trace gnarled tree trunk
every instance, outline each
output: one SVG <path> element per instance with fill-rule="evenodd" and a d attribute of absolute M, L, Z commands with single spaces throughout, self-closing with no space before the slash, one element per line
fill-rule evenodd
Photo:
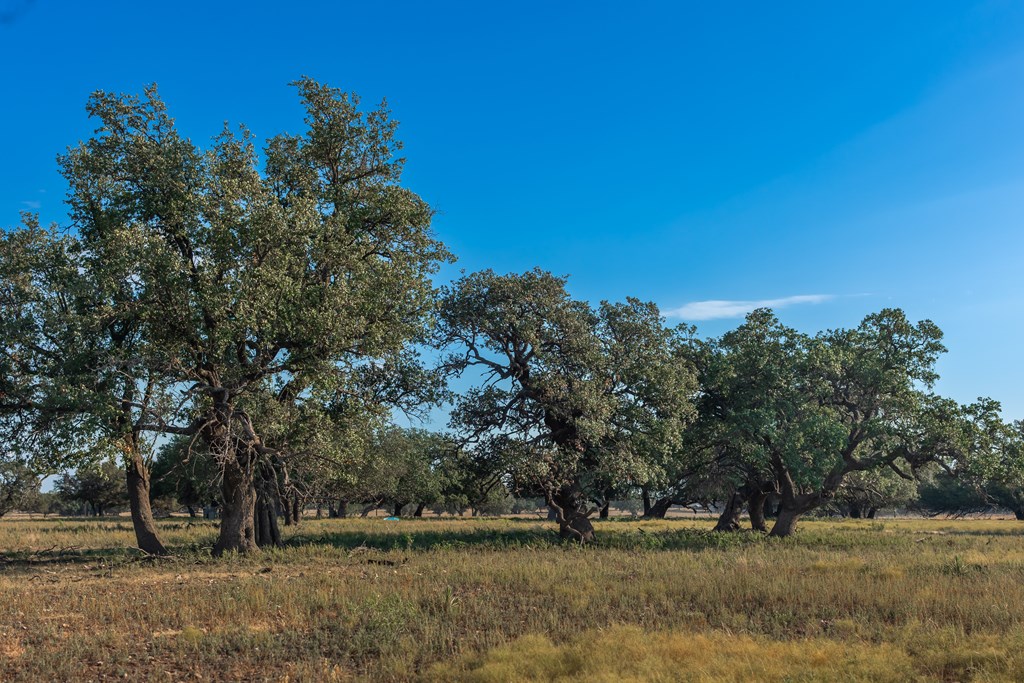
<path fill-rule="evenodd" d="M 746 497 L 742 491 L 737 489 L 729 498 L 714 528 L 714 531 L 736 531 L 740 529 L 740 518 L 746 502 Z"/>
<path fill-rule="evenodd" d="M 131 516 L 138 547 L 144 552 L 151 555 L 167 555 L 168 551 L 159 538 L 152 512 L 150 500 L 150 478 L 149 473 L 141 454 L 137 449 L 133 449 L 126 466 L 126 477 Z"/>
<path fill-rule="evenodd" d="M 644 517 L 650 519 L 662 519 L 666 517 L 668 511 L 673 504 L 673 500 L 668 497 L 664 497 L 658 499 L 645 507 Z"/>
<path fill-rule="evenodd" d="M 795 532 L 798 520 L 803 513 L 795 508 L 788 507 L 783 504 L 780 510 L 776 521 L 769 535 L 773 537 L 786 537 L 791 535 Z"/>
<path fill-rule="evenodd" d="M 223 500 L 219 537 L 213 549 L 213 556 L 219 556 L 228 551 L 244 553 L 256 552 L 259 548 L 256 540 L 255 527 L 256 489 L 254 483 L 254 475 L 251 465 L 239 461 L 239 455 L 234 455 L 223 464 L 221 489 Z"/>
<path fill-rule="evenodd" d="M 549 507 L 555 512 L 559 527 L 559 533 L 562 539 L 576 541 L 582 544 L 587 544 L 595 542 L 596 536 L 586 508 L 586 502 L 578 492 L 575 486 L 569 486 L 548 497 Z"/>
<path fill-rule="evenodd" d="M 262 461 L 257 464 L 258 472 L 255 482 L 256 490 L 256 500 L 254 517 L 255 527 L 254 533 L 258 547 L 281 547 L 282 543 L 278 521 L 278 509 L 282 502 L 285 513 L 290 517 L 290 510 L 287 499 L 282 496 L 278 478 L 280 474 L 271 462 Z"/>

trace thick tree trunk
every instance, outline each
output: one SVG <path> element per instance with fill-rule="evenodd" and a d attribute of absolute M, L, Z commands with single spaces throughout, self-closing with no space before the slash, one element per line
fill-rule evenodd
<path fill-rule="evenodd" d="M 665 497 L 657 500 L 650 504 L 645 506 L 645 510 L 644 517 L 650 519 L 664 519 L 673 504 L 672 498 Z"/>
<path fill-rule="evenodd" d="M 149 472 L 139 452 L 134 450 L 126 468 L 127 485 L 132 521 L 136 538 L 137 546 L 144 552 L 151 555 L 167 555 L 168 551 L 159 538 L 150 503 L 150 483 Z"/>
<path fill-rule="evenodd" d="M 1016 508 L 1012 510 L 1014 514 L 1016 520 L 1024 521 L 1024 508 Z"/>
<path fill-rule="evenodd" d="M 259 463 L 255 482 L 256 490 L 256 498 L 254 519 L 255 525 L 254 533 L 258 547 L 281 547 L 282 543 L 278 521 L 279 507 L 283 508 L 285 515 L 290 518 L 291 512 L 288 501 L 280 494 L 279 473 L 272 463 L 266 462 Z"/>
<path fill-rule="evenodd" d="M 340 518 L 346 518 L 348 513 L 348 500 L 339 500 L 337 510 L 337 516 Z"/>
<path fill-rule="evenodd" d="M 281 506 L 284 518 L 285 518 L 285 526 L 290 526 L 294 524 L 291 506 L 288 500 L 283 501 Z"/>
<path fill-rule="evenodd" d="M 561 538 L 587 544 L 595 542 L 596 538 L 593 526 L 587 514 L 585 506 L 586 502 L 573 487 L 568 487 L 552 496 L 548 505 L 555 510 Z"/>
<path fill-rule="evenodd" d="M 609 515 L 610 503 L 606 502 L 601 508 L 599 514 L 599 519 L 608 519 Z"/>
<path fill-rule="evenodd" d="M 788 508 L 782 505 L 777 518 L 769 535 L 773 537 L 787 537 L 791 535 L 795 532 L 798 520 L 803 513 L 796 508 Z"/>
<path fill-rule="evenodd" d="M 294 524 L 298 524 L 302 518 L 303 506 L 298 493 L 294 493 L 291 503 L 292 507 L 292 518 Z"/>
<path fill-rule="evenodd" d="M 752 529 L 756 531 L 767 532 L 767 528 L 765 516 L 765 505 L 768 497 L 767 493 L 758 492 L 751 497 L 748 504 L 748 510 Z"/>
<path fill-rule="evenodd" d="M 255 512 L 254 519 L 255 523 L 254 536 L 259 547 L 278 547 L 282 545 L 279 526 L 277 520 L 276 504 L 272 497 L 258 491 L 256 498 Z"/>
<path fill-rule="evenodd" d="M 405 506 L 405 503 L 397 502 L 394 505 L 394 511 L 393 516 L 400 517 L 402 511 Z"/>
<path fill-rule="evenodd" d="M 256 540 L 255 529 L 256 490 L 251 469 L 244 467 L 234 456 L 224 465 L 221 488 L 223 499 L 219 537 L 213 549 L 213 556 L 219 556 L 228 551 L 236 551 L 242 553 L 251 553 L 259 550 Z"/>
<path fill-rule="evenodd" d="M 413 515 L 415 517 L 422 518 L 425 507 L 425 503 L 419 503 L 417 506 Z"/>
<path fill-rule="evenodd" d="M 874 507 L 870 507 L 867 513 L 867 518 L 870 519 L 875 519 L 875 518 L 878 508 Z"/>
<path fill-rule="evenodd" d="M 849 516 L 854 519 L 860 519 L 863 515 L 861 506 L 857 504 L 851 504 L 849 511 Z"/>
<path fill-rule="evenodd" d="M 746 502 L 746 497 L 740 490 L 736 490 L 729 498 L 724 509 L 720 515 L 714 530 L 719 532 L 728 531 L 736 531 L 740 529 L 740 518 Z"/>
<path fill-rule="evenodd" d="M 651 499 L 649 491 L 646 487 L 642 487 L 642 493 L 643 515 L 645 517 L 649 517 L 652 506 Z"/>
<path fill-rule="evenodd" d="M 186 505 L 186 509 L 190 518 L 195 518 L 197 517 L 197 513 L 195 509 L 192 505 Z"/>

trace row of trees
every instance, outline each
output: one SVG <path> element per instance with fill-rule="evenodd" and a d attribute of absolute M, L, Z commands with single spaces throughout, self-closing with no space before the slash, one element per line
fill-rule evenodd
<path fill-rule="evenodd" d="M 140 96 L 96 93 L 87 104 L 97 131 L 58 159 L 69 188 L 67 229 L 43 228 L 32 214 L 0 239 L 0 422 L 5 458 L 37 473 L 68 470 L 115 457 L 122 466 L 139 548 L 166 553 L 152 518 L 153 458 L 160 452 L 159 482 L 172 482 L 178 497 L 218 503 L 222 520 L 214 554 L 279 543 L 277 516 L 295 521 L 305 500 L 329 501 L 336 513 L 349 503 L 478 507 L 511 493 L 542 498 L 567 539 L 593 540 L 590 518 L 615 498 L 641 497 L 647 514 L 658 514 L 673 504 L 726 501 L 720 529 L 735 528 L 745 508 L 756 528 L 766 529 L 765 502 L 778 501 L 772 535 L 789 535 L 802 515 L 832 503 L 848 483 L 885 470 L 908 480 L 925 467 L 939 467 L 950 476 L 1018 492 L 1021 426 L 1003 424 L 993 401 L 963 406 L 930 393 L 942 336 L 931 322 L 912 323 L 898 310 L 882 310 L 855 327 L 809 336 L 784 326 L 767 310 L 755 311 L 736 331 L 705 341 L 689 326 L 667 328 L 655 305 L 634 299 L 595 306 L 569 296 L 565 279 L 537 270 L 511 276 L 479 271 L 437 290 L 431 278 L 452 255 L 431 233 L 432 208 L 401 184 L 401 146 L 386 104 L 365 111 L 357 97 L 303 78 L 295 84 L 306 113 L 304 134 L 274 136 L 258 154 L 250 132 L 226 129 L 204 150 L 179 133 L 153 87 Z M 442 435 L 390 426 L 398 411 L 416 417 L 441 404 L 451 408 L 450 432 Z M 458 376 L 472 388 L 453 395 L 447 383 Z"/>

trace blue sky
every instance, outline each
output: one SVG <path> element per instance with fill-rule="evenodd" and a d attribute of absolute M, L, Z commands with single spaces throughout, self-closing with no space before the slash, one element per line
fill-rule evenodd
<path fill-rule="evenodd" d="M 0 81 L 3 152 L 0 167 L 0 224 L 14 226 L 22 209 L 38 210 L 45 221 L 63 221 L 63 185 L 53 157 L 93 129 L 82 108 L 92 89 L 135 91 L 155 81 L 182 129 L 196 140 L 207 140 L 227 121 L 247 123 L 259 137 L 301 128 L 301 110 L 287 82 L 304 74 L 361 94 L 369 104 L 387 96 L 406 143 L 406 183 L 439 209 L 435 230 L 461 259 L 445 276 L 483 267 L 516 272 L 536 265 L 570 277 L 573 294 L 594 300 L 639 296 L 715 335 L 733 326 L 753 302 L 772 302 L 783 321 L 808 331 L 856 324 L 864 314 L 891 305 L 940 324 L 950 351 L 940 363 L 941 391 L 964 402 L 983 394 L 1002 400 L 1007 417 L 1024 417 L 1024 365 L 1018 359 L 1024 320 L 1024 230 L 1024 2 L 819 2 L 303 3 L 163 3 L 0 0 Z"/>

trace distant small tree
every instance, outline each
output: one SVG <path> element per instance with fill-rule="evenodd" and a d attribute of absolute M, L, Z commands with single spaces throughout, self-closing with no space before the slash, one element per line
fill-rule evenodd
<path fill-rule="evenodd" d="M 840 512 L 852 518 L 874 518 L 877 511 L 883 508 L 907 508 L 912 506 L 918 501 L 918 480 L 903 478 L 890 468 L 885 468 L 851 473 L 845 478 L 833 501 L 833 506 Z M 910 467 L 897 461 L 896 466 L 910 472 Z"/>
<path fill-rule="evenodd" d="M 191 447 L 188 438 L 174 437 L 159 450 L 152 468 L 152 487 L 151 494 L 154 499 L 169 499 L 186 508 L 191 516 L 195 516 L 195 509 L 209 506 L 219 500 L 220 492 L 216 483 L 218 470 L 216 463 L 207 451 L 201 447 Z"/>
<path fill-rule="evenodd" d="M 82 466 L 73 473 L 62 475 L 56 482 L 55 489 L 64 501 L 77 501 L 86 504 L 93 515 L 102 516 L 112 509 L 125 506 L 128 502 L 128 493 L 123 473 L 117 464 L 111 460 L 104 460 L 97 463 Z"/>

